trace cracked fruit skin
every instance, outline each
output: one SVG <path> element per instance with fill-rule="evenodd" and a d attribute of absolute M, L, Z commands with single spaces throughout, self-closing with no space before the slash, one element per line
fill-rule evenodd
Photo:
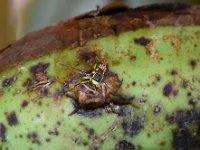
<path fill-rule="evenodd" d="M 94 146 L 94 141 L 104 134 L 104 141 L 99 143 L 99 149 L 119 149 L 126 146 L 131 149 L 176 149 L 181 148 L 185 149 L 192 148 L 199 148 L 200 97 L 200 26 L 191 26 L 173 27 L 167 26 L 165 27 L 145 28 L 134 31 L 121 33 L 117 36 L 110 36 L 88 41 L 86 45 L 80 47 L 58 51 L 24 63 L 13 68 L 0 72 L 0 130 L 1 148 L 10 150 L 19 149 L 47 149 L 52 150 L 77 149 L 88 149 Z M 68 80 L 75 73 L 61 67 L 59 63 L 66 64 L 84 70 L 92 69 L 76 55 L 91 49 L 105 58 L 110 70 L 118 75 L 123 81 L 119 91 L 130 96 L 135 96 L 134 102 L 140 107 L 136 108 L 127 105 L 119 106 L 119 114 L 109 113 L 102 108 L 88 111 L 80 110 L 75 114 L 71 116 L 67 116 L 73 109 L 73 101 L 62 93 L 63 83 Z M 47 78 L 54 78 L 54 81 L 48 85 L 46 89 L 40 93 L 39 90 L 29 91 L 27 85 L 27 79 L 33 80 L 35 74 L 29 70 L 31 67 L 40 64 L 48 64 L 43 72 Z M 116 129 L 109 133 L 109 128 L 118 120 Z"/>

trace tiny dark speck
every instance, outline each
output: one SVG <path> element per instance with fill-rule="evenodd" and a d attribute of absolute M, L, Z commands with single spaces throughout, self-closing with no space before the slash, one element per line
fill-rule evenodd
<path fill-rule="evenodd" d="M 175 70 L 171 70 L 170 74 L 173 76 L 177 75 L 177 71 Z"/>
<path fill-rule="evenodd" d="M 169 96 L 171 94 L 172 90 L 172 85 L 173 84 L 169 83 L 165 85 L 163 89 L 163 95 L 165 96 Z"/>
<path fill-rule="evenodd" d="M 18 124 L 18 120 L 15 112 L 11 112 L 11 113 L 7 115 L 7 119 L 10 126 L 14 126 Z"/>
<path fill-rule="evenodd" d="M 196 69 L 195 68 L 197 64 L 195 60 L 191 60 L 190 63 L 190 64 L 192 68 L 192 69 Z"/>
<path fill-rule="evenodd" d="M 21 103 L 21 107 L 23 108 L 27 107 L 29 103 L 27 102 L 29 101 L 25 100 Z"/>
<path fill-rule="evenodd" d="M 182 88 L 186 89 L 188 86 L 188 82 L 187 81 L 183 81 L 182 84 Z"/>
<path fill-rule="evenodd" d="M 136 85 L 136 81 L 133 81 L 132 84 L 132 86 L 135 86 Z"/>
<path fill-rule="evenodd" d="M 51 140 L 50 138 L 46 138 L 46 142 L 48 143 L 52 141 Z"/>
<path fill-rule="evenodd" d="M 141 45 L 141 46 L 145 46 L 149 44 L 150 42 L 150 40 L 146 38 L 142 37 L 138 38 L 135 38 L 134 41 L 135 43 Z"/>

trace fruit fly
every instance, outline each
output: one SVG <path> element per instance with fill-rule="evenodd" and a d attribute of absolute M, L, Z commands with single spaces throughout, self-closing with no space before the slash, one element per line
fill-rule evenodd
<path fill-rule="evenodd" d="M 108 105 L 112 103 L 117 104 L 123 105 L 126 104 L 131 104 L 131 102 L 133 98 L 131 97 L 124 96 L 119 94 L 118 91 L 122 83 L 119 79 L 117 75 L 109 70 L 107 65 L 104 63 L 99 63 L 94 65 L 93 69 L 87 71 L 83 71 L 66 65 L 60 64 L 67 69 L 77 72 L 78 74 L 75 75 L 69 80 L 64 84 L 64 90 L 66 95 L 71 97 L 75 99 L 75 100 L 78 104 L 78 108 L 73 111 L 73 112 L 69 114 L 71 115 L 77 112 L 79 108 L 86 109 L 93 109 Z"/>

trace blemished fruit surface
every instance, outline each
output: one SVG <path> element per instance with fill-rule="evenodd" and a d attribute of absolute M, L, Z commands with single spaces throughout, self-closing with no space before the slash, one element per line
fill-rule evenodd
<path fill-rule="evenodd" d="M 0 145 L 1 149 L 18 150 L 42 150 L 46 149 L 50 150 L 79 149 L 94 149 L 97 147 L 100 149 L 145 149 L 200 149 L 200 143 L 199 127 L 200 119 L 200 31 L 200 26 L 185 26 L 173 27 L 167 26 L 165 27 L 145 28 L 134 31 L 121 33 L 117 36 L 109 36 L 102 38 L 91 40 L 84 46 L 75 48 L 65 49 L 34 59 L 10 69 L 0 72 Z M 118 114 L 110 112 L 104 108 L 100 108 L 86 111 L 81 109 L 71 117 L 67 115 L 74 110 L 73 99 L 63 94 L 63 88 L 64 82 L 68 80 L 77 73 L 63 67 L 59 64 L 65 64 L 85 71 L 94 68 L 86 63 L 90 59 L 90 55 L 100 57 L 108 64 L 108 69 L 118 75 L 119 79 L 123 81 L 119 91 L 125 95 L 132 97 L 134 95 L 134 104 L 138 107 L 134 107 L 130 105 L 116 106 Z M 40 72 L 45 82 L 38 88 L 35 83 L 39 83 L 37 76 Z"/>

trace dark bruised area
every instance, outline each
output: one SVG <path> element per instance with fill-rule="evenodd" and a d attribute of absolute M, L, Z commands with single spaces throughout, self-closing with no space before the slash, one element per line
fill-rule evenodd
<path fill-rule="evenodd" d="M 12 85 L 17 79 L 17 77 L 16 76 L 12 76 L 12 77 L 4 79 L 2 83 L 2 87 L 4 88 L 12 86 Z"/>
<path fill-rule="evenodd" d="M 31 141 L 31 143 L 40 145 L 41 143 L 39 139 L 38 134 L 35 132 L 31 132 L 27 134 L 27 139 Z"/>
<path fill-rule="evenodd" d="M 200 124 L 200 112 L 196 110 L 193 109 L 189 110 L 184 110 L 180 109 L 182 110 L 178 110 L 174 113 L 166 116 L 166 121 L 171 124 L 175 123 L 179 126 L 178 127 L 182 128 L 188 126 L 186 125 L 195 124 L 200 125 L 199 122 Z"/>
<path fill-rule="evenodd" d="M 185 128 L 181 129 L 178 128 L 173 131 L 173 140 L 172 144 L 174 149 L 177 150 L 198 150 L 200 147 L 200 138 L 198 137 L 199 135 L 198 136 L 194 136 L 193 134 L 189 132 L 189 130 Z M 199 134 L 198 132 L 197 134 Z"/>
<path fill-rule="evenodd" d="M 117 141 L 119 142 L 115 145 L 114 150 L 135 150 L 135 148 L 133 144 L 125 140 L 120 140 L 122 141 Z"/>
<path fill-rule="evenodd" d="M 140 132 L 143 128 L 143 126 L 144 128 L 143 123 L 139 117 L 134 118 L 132 121 L 129 121 L 131 122 L 125 121 L 122 123 L 122 127 L 124 131 L 125 136 L 126 135 L 130 135 L 128 136 L 133 137 L 139 133 L 140 133 Z"/>
<path fill-rule="evenodd" d="M 117 34 L 128 31 L 133 31 L 141 28 L 153 26 L 161 26 L 188 25 L 199 25 L 200 23 L 199 14 L 200 16 L 200 5 L 189 5 L 177 4 L 158 4 L 156 5 L 151 5 L 138 8 L 134 9 L 130 8 L 126 9 L 123 7 L 110 8 L 106 9 L 105 14 L 100 10 L 99 12 L 93 11 L 91 18 L 87 18 L 87 13 L 85 20 L 83 16 L 78 19 L 74 19 L 67 21 L 58 23 L 57 25 L 47 27 L 39 31 L 32 33 L 17 41 L 5 48 L 0 51 L 0 71 L 1 71 L 9 67 L 12 67 L 18 64 L 29 60 L 35 58 L 48 54 L 59 49 L 61 49 L 81 46 L 87 43 L 88 40 Z M 146 45 L 146 42 L 142 43 Z M 101 18 L 101 14 L 103 15 Z"/>
<path fill-rule="evenodd" d="M 14 126 L 18 124 L 18 120 L 15 112 L 11 112 L 7 114 L 6 115 L 6 116 L 8 123 L 10 126 Z"/>
<path fill-rule="evenodd" d="M 140 38 L 135 38 L 134 41 L 136 44 L 143 46 L 147 46 L 150 42 L 150 40 L 146 38 L 142 37 Z"/>
<path fill-rule="evenodd" d="M 200 114 L 199 110 L 196 110 L 192 109 L 190 110 L 178 110 L 174 113 L 166 116 L 166 121 L 171 124 L 174 124 L 174 122 L 177 126 L 178 127 L 173 130 L 173 139 L 172 144 L 175 150 L 179 150 L 181 149 L 185 150 L 190 149 L 199 149 L 200 145 Z M 195 127 L 197 128 L 194 128 Z"/>
<path fill-rule="evenodd" d="M 4 124 L 2 123 L 0 123 L 0 139 L 2 142 L 6 141 L 6 128 Z"/>
<path fill-rule="evenodd" d="M 98 117 L 102 116 L 103 110 L 103 108 L 96 108 L 98 109 L 90 110 L 79 109 L 76 113 L 78 115 L 90 118 Z"/>

